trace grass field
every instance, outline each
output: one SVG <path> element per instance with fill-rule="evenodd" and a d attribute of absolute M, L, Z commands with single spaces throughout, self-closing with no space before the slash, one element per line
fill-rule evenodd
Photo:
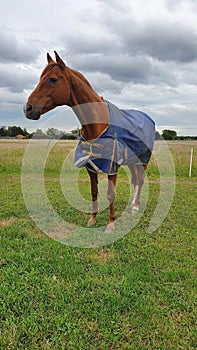
<path fill-rule="evenodd" d="M 27 141 L 0 141 L 0 242 L 1 246 L 0 269 L 1 273 L 0 292 L 0 311 L 1 315 L 0 336 L 0 349 L 85 350 L 145 350 L 149 349 L 174 350 L 197 349 L 197 239 L 196 235 L 197 229 L 196 211 L 197 205 L 197 142 L 169 142 L 169 148 L 172 154 L 176 171 L 176 186 L 175 193 L 169 213 L 156 231 L 149 233 L 147 229 L 155 208 L 160 187 L 158 169 L 153 159 L 150 164 L 147 174 L 149 189 L 147 206 L 140 220 L 128 234 L 110 245 L 94 249 L 70 247 L 51 239 L 42 232 L 31 218 L 25 205 L 21 187 L 21 169 L 26 147 Z M 47 195 L 56 211 L 65 220 L 85 228 L 89 214 L 77 210 L 67 203 L 63 195 L 59 180 L 60 172 L 65 156 L 75 144 L 65 141 L 56 144 L 47 160 L 45 168 L 45 183 Z M 117 196 L 115 204 L 118 217 L 124 211 L 129 195 L 129 183 L 123 167 L 118 176 Z M 89 199 L 89 181 L 84 169 L 80 175 L 80 193 L 84 198 Z M 190 148 L 194 147 L 194 158 L 191 178 L 188 179 Z M 99 225 L 106 225 L 108 218 L 108 210 L 104 210 L 99 216 Z"/>

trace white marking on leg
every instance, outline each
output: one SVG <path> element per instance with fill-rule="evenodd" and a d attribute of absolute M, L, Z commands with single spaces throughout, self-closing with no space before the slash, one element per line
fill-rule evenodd
<path fill-rule="evenodd" d="M 134 189 L 134 195 L 131 205 L 133 206 L 131 207 L 135 206 L 135 203 L 137 198 L 139 186 L 137 184 Z"/>
<path fill-rule="evenodd" d="M 139 211 L 139 207 L 135 205 L 133 206 L 131 211 L 133 212 L 131 213 L 137 213 Z"/>

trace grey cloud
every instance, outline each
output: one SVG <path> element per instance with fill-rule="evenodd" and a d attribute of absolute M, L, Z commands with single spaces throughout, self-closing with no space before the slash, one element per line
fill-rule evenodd
<path fill-rule="evenodd" d="M 87 33 L 72 33 L 72 35 L 65 33 L 60 36 L 60 40 L 61 40 L 65 48 L 65 53 L 70 55 L 71 57 L 75 55 L 90 54 L 108 54 L 109 52 L 113 53 L 117 53 L 117 51 L 120 51 L 120 42 L 115 34 L 108 33 L 106 32 L 100 31 L 99 35 L 96 35 L 96 33 L 91 31 Z"/>
<path fill-rule="evenodd" d="M 156 23 L 158 24 L 151 24 L 147 25 L 142 28 L 136 28 L 132 33 L 128 33 L 127 37 L 125 41 L 125 47 L 127 47 L 129 51 L 150 56 L 158 59 L 162 61 L 190 62 L 191 62 L 197 59 L 197 36 L 194 31 L 186 28 L 175 23 L 168 23 L 162 24 Z"/>
<path fill-rule="evenodd" d="M 5 88 L 13 92 L 20 92 L 24 90 L 22 89 L 32 89 L 32 88 L 36 82 L 35 72 L 34 71 L 26 70 L 21 69 L 15 65 L 9 65 L 9 67 L 5 64 L 1 64 L 0 67 L 0 75 L 1 77 L 0 82 L 0 86 L 1 88 Z"/>
<path fill-rule="evenodd" d="M 62 52 L 63 57 L 68 57 L 68 61 L 73 65 L 73 68 L 81 70 L 85 72 L 100 72 L 108 75 L 115 81 L 140 83 L 155 84 L 167 84 L 171 86 L 175 86 L 180 83 L 182 78 L 186 79 L 188 75 L 182 73 L 187 71 L 187 64 L 194 65 L 197 60 L 197 35 L 193 29 L 172 21 L 148 22 L 142 26 L 136 23 L 133 18 L 126 13 L 122 16 L 115 16 L 117 8 L 110 9 L 108 14 L 109 5 L 100 1 L 103 5 L 102 11 L 101 28 L 98 36 L 94 31 L 77 33 L 68 34 L 61 34 L 61 40 L 65 48 Z M 106 15 L 111 14 L 110 21 Z"/>
<path fill-rule="evenodd" d="M 197 42 L 195 1 L 189 0 L 180 0 L 180 3 L 175 0 L 160 0 L 157 7 L 163 9 L 156 14 L 157 6 L 152 0 L 146 8 L 150 8 L 150 12 L 145 13 L 143 1 L 126 0 L 122 2 L 118 0 L 97 0 L 84 2 L 64 0 L 50 0 L 48 8 L 43 22 L 43 10 L 46 4 L 41 4 L 37 1 L 33 6 L 26 1 L 18 16 L 8 16 L 5 22 L 1 11 L 2 23 L 6 23 L 6 27 L 2 28 L 0 32 L 0 77 L 0 105 L 0 111 L 11 106 L 12 110 L 16 110 L 16 105 L 22 111 L 20 104 L 26 93 L 23 89 L 32 90 L 37 82 L 40 74 L 46 63 L 45 51 L 49 51 L 53 56 L 53 49 L 57 50 L 65 61 L 71 68 L 81 71 L 88 79 L 98 93 L 120 105 L 143 109 L 158 120 L 160 125 L 166 125 L 169 114 L 169 123 L 179 123 L 181 119 L 188 122 L 191 115 L 191 125 L 196 125 L 196 107 L 196 92 L 197 78 L 194 73 L 197 66 Z M 192 105 L 191 109 L 180 110 L 175 108 L 177 101 L 185 106 Z M 36 23 L 28 20 L 30 11 L 34 11 Z M 184 7 L 191 21 L 184 17 Z M 9 14 L 9 6 L 4 5 Z M 7 30 L 7 25 L 14 30 Z M 50 24 L 52 17 L 54 25 Z"/>
<path fill-rule="evenodd" d="M 0 58 L 1 62 L 22 62 L 29 63 L 36 60 L 39 53 L 38 44 L 35 43 L 31 41 L 22 41 L 16 38 L 16 37 L 11 31 L 1 28 L 0 35 Z"/>
<path fill-rule="evenodd" d="M 112 79 L 109 74 L 98 72 L 88 72 L 86 73 L 86 77 L 91 83 L 91 84 L 93 87 L 99 94 L 108 93 L 120 94 L 122 89 L 123 89 L 124 83 L 121 82 L 116 80 Z"/>
<path fill-rule="evenodd" d="M 108 50 L 108 53 L 92 53 L 86 54 L 78 52 L 78 55 L 70 58 L 73 68 L 76 69 L 82 70 L 86 72 L 99 72 L 104 73 L 110 75 L 112 79 L 119 81 L 123 81 L 127 82 L 131 81 L 138 82 L 143 82 L 147 80 L 153 69 L 152 62 L 146 57 L 141 56 L 137 57 L 129 56 L 126 54 L 120 54 L 116 53 L 116 56 Z"/>
<path fill-rule="evenodd" d="M 148 56 L 162 61 L 191 62 L 197 60 L 197 34 L 193 26 L 187 20 L 180 22 L 175 15 L 176 11 L 172 11 L 169 15 L 162 20 L 148 20 L 148 13 L 147 15 L 147 19 L 143 24 L 136 20 L 131 6 L 128 11 L 121 11 L 121 5 L 118 9 L 110 6 L 109 3 L 104 3 L 102 0 L 103 6 L 101 11 L 100 22 L 101 27 L 106 29 L 107 35 L 109 38 L 113 34 L 119 44 L 119 49 L 128 54 L 137 56 L 142 55 Z M 174 0 L 169 0 L 166 5 L 169 7 L 180 9 L 180 3 Z M 187 5 L 191 7 L 194 12 L 197 8 L 197 4 L 192 0 L 187 2 Z M 109 47 L 113 49 L 114 39 Z M 181 0 L 184 5 L 185 1 Z"/>
<path fill-rule="evenodd" d="M 172 13 L 177 11 L 177 9 L 179 10 L 182 6 L 186 6 L 185 5 L 190 7 L 192 9 L 190 10 L 196 11 L 197 9 L 197 7 L 196 0 L 178 0 L 180 1 L 174 0 L 166 0 L 166 5 L 167 7 L 171 12 Z"/>
<path fill-rule="evenodd" d="M 90 72 L 95 73 L 101 73 L 105 75 L 110 77 L 113 82 L 125 82 L 142 83 L 160 85 L 167 84 L 171 86 L 177 86 L 179 79 L 179 73 L 176 68 L 175 64 L 173 62 L 169 62 L 169 64 L 164 63 L 157 60 L 154 60 L 149 57 L 143 56 L 130 56 L 126 54 L 119 55 L 117 54 L 115 55 L 93 54 L 83 55 L 71 58 L 71 62 L 74 69 L 80 70 L 86 74 Z"/>

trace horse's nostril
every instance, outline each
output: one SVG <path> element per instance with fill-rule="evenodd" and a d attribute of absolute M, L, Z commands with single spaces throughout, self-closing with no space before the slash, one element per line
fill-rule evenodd
<path fill-rule="evenodd" d="M 26 107 L 26 112 L 28 112 L 28 113 L 32 111 L 32 105 L 27 104 Z"/>

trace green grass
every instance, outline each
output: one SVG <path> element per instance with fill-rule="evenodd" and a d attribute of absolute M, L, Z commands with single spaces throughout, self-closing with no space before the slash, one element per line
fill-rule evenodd
<path fill-rule="evenodd" d="M 0 202 L 0 229 L 1 247 L 0 268 L 1 274 L 0 291 L 1 295 L 0 302 L 1 323 L 0 328 L 0 349 L 13 350 L 19 349 L 88 350 L 153 350 L 191 350 L 197 348 L 197 283 L 196 274 L 197 260 L 196 217 L 197 143 L 180 142 L 168 143 L 174 159 L 176 171 L 176 189 L 174 199 L 168 215 L 156 231 L 148 233 L 148 225 L 156 205 L 160 186 L 158 180 L 158 169 L 153 158 L 147 173 L 149 184 L 149 198 L 144 214 L 132 231 L 112 244 L 101 248 L 91 249 L 69 247 L 51 239 L 42 233 L 30 217 L 25 205 L 21 189 L 21 166 L 27 142 L 16 141 L 12 142 L 0 141 L 0 179 L 1 183 Z M 85 227 L 89 214 L 79 212 L 65 201 L 59 181 L 59 171 L 72 143 L 62 142 L 55 146 L 48 158 L 45 169 L 45 182 L 47 194 L 55 210 L 65 219 Z M 117 187 L 116 206 L 118 217 L 124 211 L 129 195 L 129 183 L 123 167 L 119 174 Z M 86 174 L 83 169 L 80 175 L 80 193 L 89 200 L 89 182 Z M 190 148 L 194 147 L 194 160 L 192 178 L 188 179 Z M 106 225 L 108 218 L 108 210 L 104 210 L 99 216 L 98 225 Z"/>

